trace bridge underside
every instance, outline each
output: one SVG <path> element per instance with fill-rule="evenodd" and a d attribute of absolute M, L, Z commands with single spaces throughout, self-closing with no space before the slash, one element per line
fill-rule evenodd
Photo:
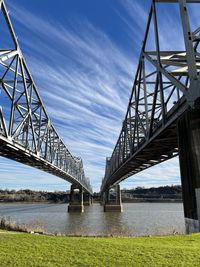
<path fill-rule="evenodd" d="M 84 190 L 88 191 L 88 188 L 85 188 L 82 184 L 77 182 L 73 177 L 66 172 L 47 161 L 25 149 L 22 149 L 22 147 L 17 145 L 0 136 L 0 156 L 13 160 L 17 161 L 18 162 L 38 169 L 54 175 L 59 177 L 73 184 L 84 188 Z"/>
<path fill-rule="evenodd" d="M 197 27 L 200 23 L 196 21 L 191 23 L 192 18 L 191 14 L 188 10 L 192 3 L 196 3 L 195 10 L 200 12 L 200 1 L 190 0 L 168 0 L 153 0 L 151 6 L 144 39 L 135 78 L 127 111 L 117 143 L 110 158 L 107 158 L 105 175 L 102 182 L 101 191 L 102 195 L 113 185 L 118 183 L 130 176 L 173 157 L 179 155 L 183 196 L 185 218 L 187 232 L 200 231 L 200 44 L 200 27 Z M 169 23 L 167 15 L 173 22 L 175 28 L 166 33 L 166 24 Z M 175 38 L 174 31 L 177 37 L 173 46 L 169 48 L 169 38 Z M 198 28 L 193 29 L 194 25 Z"/>
<path fill-rule="evenodd" d="M 171 111 L 166 118 L 167 122 L 164 128 L 161 122 L 159 128 L 159 125 L 151 139 L 140 143 L 140 146 L 135 153 L 131 155 L 127 155 L 127 159 L 125 158 L 120 167 L 118 167 L 116 171 L 109 177 L 103 185 L 102 190 L 103 192 L 107 188 L 115 184 L 120 182 L 129 177 L 155 165 L 170 159 L 178 155 L 178 148 L 177 125 L 177 121 L 186 110 L 189 110 L 189 107 L 185 104 L 185 100 L 182 99 L 177 105 L 173 107 Z"/>
<path fill-rule="evenodd" d="M 34 81 L 24 58 L 14 31 L 7 9 L 3 0 L 0 0 L 0 34 L 1 38 L 0 43 L 0 155 L 19 162 L 42 170 L 55 175 L 75 185 L 80 187 L 85 191 L 92 195 L 92 190 L 89 180 L 85 175 L 81 158 L 72 155 L 52 124 L 39 93 L 38 89 Z"/>

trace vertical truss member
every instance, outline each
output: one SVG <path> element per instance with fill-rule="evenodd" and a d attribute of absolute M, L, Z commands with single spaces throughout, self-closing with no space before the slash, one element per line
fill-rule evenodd
<path fill-rule="evenodd" d="M 6 8 L 4 1 L 0 0 L 0 13 L 2 24 L 0 26 L 3 30 L 0 41 L 0 155 L 20 162 L 40 169 L 58 176 L 80 187 L 85 191 L 92 194 L 92 190 L 89 181 L 85 176 L 81 159 L 73 156 L 68 149 L 56 131 L 50 120 L 27 65 L 23 56 Z"/>
<path fill-rule="evenodd" d="M 101 191 L 102 195 L 113 185 L 118 183 L 126 178 L 152 166 L 167 160 L 179 154 L 183 192 L 183 196 L 186 227 L 187 232 L 199 231 L 200 209 L 200 117 L 200 54 L 199 50 L 200 32 L 200 27 L 192 31 L 189 16 L 188 7 L 194 3 L 199 4 L 200 8 L 200 1 L 190 0 L 154 0 L 151 5 L 145 34 L 133 87 L 127 111 L 117 143 L 110 158 L 107 158 L 105 175 L 102 182 Z M 171 46 L 170 50 L 163 49 L 163 45 L 160 41 L 160 34 L 165 37 L 165 30 L 162 26 L 159 19 L 159 8 L 169 8 L 172 15 L 171 8 L 176 7 L 178 11 L 177 15 L 180 19 L 180 30 L 176 33 L 180 41 L 183 45 L 177 50 Z M 168 23 L 166 19 L 164 23 Z"/>

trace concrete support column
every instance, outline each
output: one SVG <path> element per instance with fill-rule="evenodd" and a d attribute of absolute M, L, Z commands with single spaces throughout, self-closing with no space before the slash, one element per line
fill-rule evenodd
<path fill-rule="evenodd" d="M 121 205 L 122 205 L 121 194 L 120 186 L 118 183 L 116 186 L 116 204 Z"/>
<path fill-rule="evenodd" d="M 104 196 L 104 205 L 110 203 L 110 188 L 109 188 L 105 191 Z"/>
<path fill-rule="evenodd" d="M 83 191 L 82 187 L 80 188 L 76 187 L 78 186 L 72 185 L 71 186 L 70 197 L 70 201 L 68 207 L 68 212 L 84 212 L 83 199 Z M 75 193 L 75 189 L 76 191 L 78 188 L 79 192 L 77 193 Z"/>
<path fill-rule="evenodd" d="M 74 189 L 73 185 L 71 185 L 70 194 L 70 196 L 69 203 L 73 203 L 74 201 Z"/>
<path fill-rule="evenodd" d="M 82 186 L 79 190 L 79 193 L 80 203 L 83 207 L 83 190 Z"/>
<path fill-rule="evenodd" d="M 90 206 L 92 203 L 92 198 L 90 194 L 88 193 L 84 193 L 83 196 L 83 204 L 86 206 Z"/>
<path fill-rule="evenodd" d="M 100 199 L 100 205 L 104 205 L 105 201 L 105 192 L 103 192 L 102 194 L 101 192 Z"/>
<path fill-rule="evenodd" d="M 115 187 L 115 198 L 113 201 L 110 197 L 110 188 L 107 189 L 104 193 L 104 212 L 113 211 L 121 212 L 123 211 L 121 197 L 120 185 L 118 183 Z"/>
<path fill-rule="evenodd" d="M 179 153 L 179 157 L 181 177 L 183 196 L 184 212 L 186 229 L 186 233 L 200 232 L 200 109 L 196 109 L 186 112 L 178 122 L 178 137 Z"/>

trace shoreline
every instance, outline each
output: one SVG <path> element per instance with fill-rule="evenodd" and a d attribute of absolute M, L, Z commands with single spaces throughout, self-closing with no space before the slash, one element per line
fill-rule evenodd
<path fill-rule="evenodd" d="M 11 229 L 13 230 L 9 230 L 1 229 L 0 227 L 0 234 L 5 232 L 6 233 L 22 233 L 32 235 L 50 236 L 59 237 L 67 237 L 72 238 L 76 237 L 91 238 L 149 238 L 163 237 L 176 236 L 180 236 L 187 235 L 189 234 L 176 232 L 172 233 L 149 235 L 116 235 L 118 234 L 96 235 L 78 234 L 67 234 L 59 233 L 55 232 L 55 233 L 39 231 L 31 231 L 21 230 L 17 230 Z"/>
<path fill-rule="evenodd" d="M 153 200 L 145 199 L 140 200 L 134 199 L 136 200 L 124 201 L 122 199 L 122 204 L 142 203 L 183 203 L 183 201 L 181 200 L 171 199 L 159 200 L 151 199 Z M 0 204 L 69 204 L 69 202 L 62 202 L 44 201 L 11 201 L 0 201 Z M 100 204 L 100 202 L 93 202 L 93 204 Z"/>

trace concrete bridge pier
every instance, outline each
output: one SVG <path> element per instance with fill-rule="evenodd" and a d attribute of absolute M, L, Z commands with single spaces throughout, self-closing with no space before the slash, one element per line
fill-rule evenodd
<path fill-rule="evenodd" d="M 118 183 L 115 187 L 115 200 L 111 199 L 110 190 L 112 188 L 108 188 L 104 193 L 104 212 L 109 212 L 113 211 L 118 212 L 122 212 L 123 210 L 122 204 L 121 197 L 120 185 Z"/>
<path fill-rule="evenodd" d="M 83 204 L 84 206 L 88 206 L 92 205 L 92 196 L 88 193 L 84 193 L 83 196 Z"/>
<path fill-rule="evenodd" d="M 84 212 L 83 197 L 83 191 L 82 187 L 78 187 L 74 185 L 71 185 L 70 197 L 70 201 L 68 207 L 68 212 L 82 212 L 80 213 Z"/>
<path fill-rule="evenodd" d="M 183 196 L 184 212 L 186 229 L 186 233 L 200 232 L 200 108 L 196 108 L 196 109 L 186 112 L 178 122 L 178 135 L 179 153 L 179 157 L 181 176 Z"/>
<path fill-rule="evenodd" d="M 100 195 L 100 205 L 103 206 L 105 201 L 104 202 L 105 196 L 105 192 L 101 194 Z"/>

